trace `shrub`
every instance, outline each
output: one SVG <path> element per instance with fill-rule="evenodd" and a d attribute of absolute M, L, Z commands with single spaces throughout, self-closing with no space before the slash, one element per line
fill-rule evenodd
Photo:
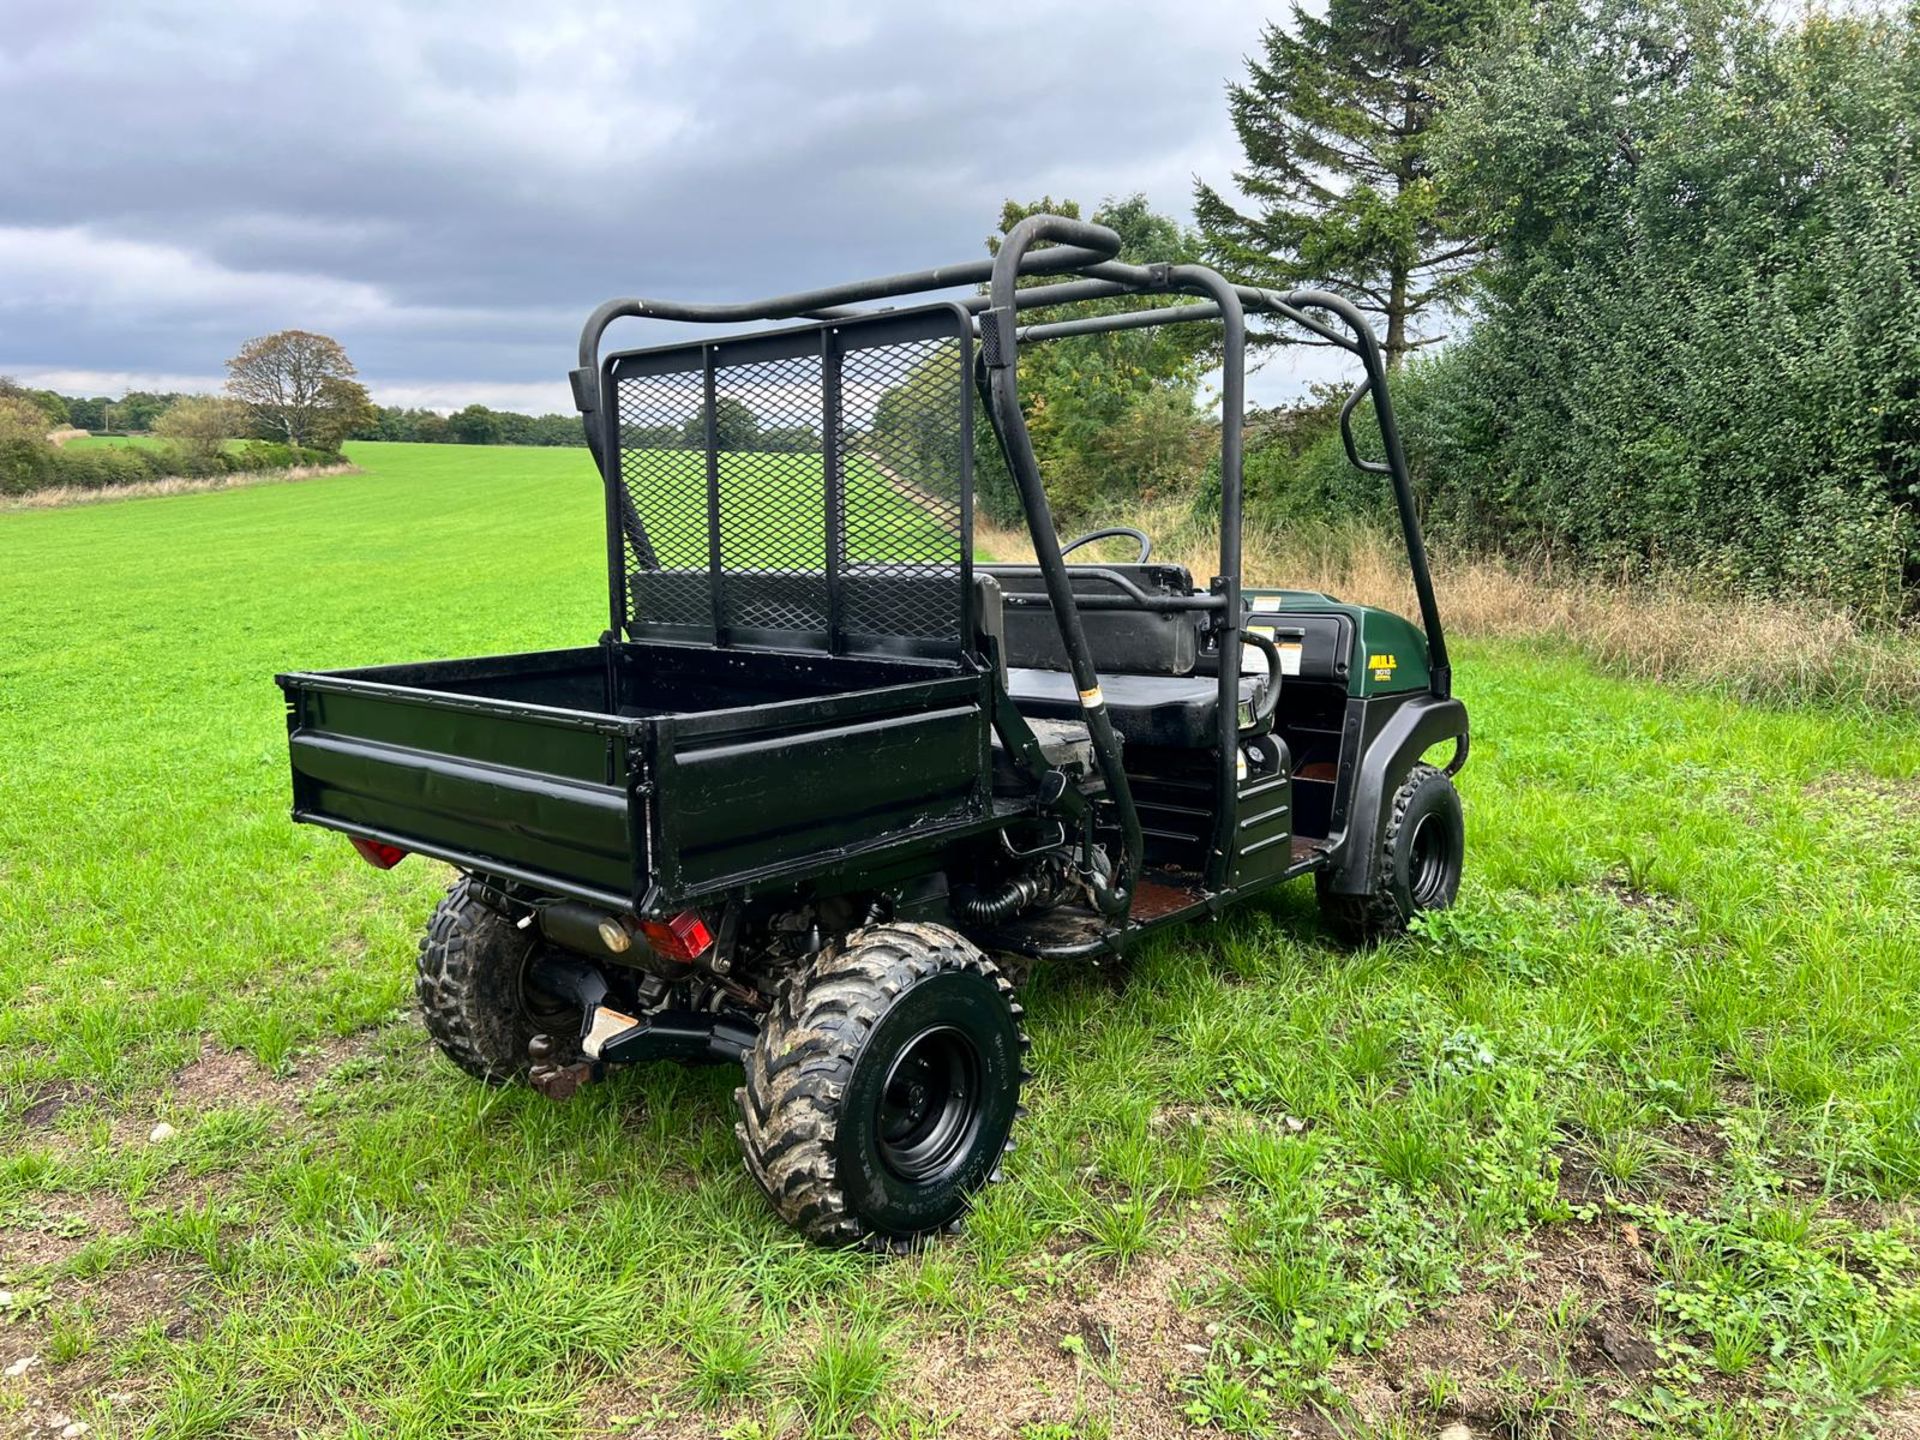
<path fill-rule="evenodd" d="M 168 451 L 131 445 L 111 445 L 61 449 L 55 453 L 54 462 L 42 483 L 46 486 L 69 486 L 84 489 L 97 489 L 149 480 L 172 473 L 174 456 Z"/>
<path fill-rule="evenodd" d="M 22 396 L 0 393 L 0 493 L 16 494 L 37 488 L 46 482 L 44 478 L 58 453 L 46 438 L 48 427 L 47 417 L 41 408 Z"/>
<path fill-rule="evenodd" d="M 1910 17 L 1818 15 L 1785 24 L 1738 0 L 1543 4 L 1524 28 L 1458 76 L 1441 153 L 1457 195 L 1473 205 L 1499 241 L 1481 312 L 1469 337 L 1430 365 L 1411 367 L 1395 386 L 1419 487 L 1435 529 L 1506 550 L 1549 550 L 1619 574 L 1687 567 L 1742 591 L 1799 591 L 1866 613 L 1900 609 L 1901 584 L 1920 580 L 1913 521 L 1920 498 L 1920 316 L 1899 299 L 1919 286 L 1920 133 L 1896 120 L 1920 107 L 1920 49 Z"/>
<path fill-rule="evenodd" d="M 251 472 L 338 463 L 338 456 L 320 450 L 273 441 L 251 440 L 225 454 L 226 463 L 233 470 Z"/>
<path fill-rule="evenodd" d="M 198 475 L 220 473 L 222 456 L 229 438 L 243 433 L 249 423 L 245 407 L 225 396 L 184 396 L 172 404 L 155 422 L 154 433 L 172 444 L 181 474 Z"/>

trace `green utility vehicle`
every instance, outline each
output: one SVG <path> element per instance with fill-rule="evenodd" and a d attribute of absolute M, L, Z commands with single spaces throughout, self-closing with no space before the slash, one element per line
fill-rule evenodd
<path fill-rule="evenodd" d="M 422 853 L 461 871 L 422 940 L 417 991 L 429 1032 L 455 1064 L 489 1083 L 525 1079 L 557 1099 L 616 1064 L 667 1057 L 743 1064 L 739 1135 L 748 1168 L 783 1218 L 817 1241 L 895 1245 L 956 1222 L 999 1164 L 1018 1113 L 1027 1042 L 1003 961 L 1089 962 L 1286 880 L 1312 875 L 1330 924 L 1349 937 L 1384 936 L 1455 898 L 1464 842 L 1452 779 L 1468 752 L 1377 342 L 1352 304 L 1332 294 L 1239 288 L 1203 266 L 1120 264 L 1112 231 L 1059 216 L 1021 221 L 993 259 L 743 304 L 611 301 L 586 323 L 572 386 L 604 484 L 610 623 L 597 644 L 557 651 L 285 676 L 296 820 L 342 830 L 379 867 Z M 1158 324 L 1215 324 L 1224 363 L 1218 572 L 1201 583 L 1130 530 L 1139 553 L 1125 563 L 1068 563 L 1093 536 L 1058 540 L 1018 399 L 1020 351 L 1061 337 Z M 1387 477 L 1397 501 L 1423 624 L 1309 593 L 1241 587 L 1242 366 L 1248 312 L 1278 317 L 1357 355 L 1365 374 L 1340 419 L 1352 463 Z M 990 425 L 1020 494 L 1037 564 L 980 563 L 973 552 L 975 425 Z M 601 355 L 603 333 L 620 317 L 741 327 L 746 333 Z M 1363 461 L 1351 435 L 1354 405 L 1370 394 L 1384 459 Z M 1074 314 L 1075 305 L 1137 295 L 1140 308 Z M 888 309 L 870 302 L 943 291 L 962 296 Z M 1444 770 L 1423 757 L 1452 742 Z"/>

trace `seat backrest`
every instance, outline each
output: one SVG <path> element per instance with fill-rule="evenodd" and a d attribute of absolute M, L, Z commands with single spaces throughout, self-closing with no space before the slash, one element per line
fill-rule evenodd
<path fill-rule="evenodd" d="M 1110 673 L 1183 676 L 1195 671 L 1205 611 L 1158 612 L 1081 609 L 1080 616 L 1095 668 Z M 997 581 L 1008 600 L 1004 612 L 1006 663 L 1015 668 L 1067 669 L 1067 657 L 1039 570 L 1034 566 L 976 566 Z M 1183 567 L 1170 564 L 1067 566 L 1075 595 L 1122 595 L 1126 592 L 1104 571 L 1118 574 L 1147 594 L 1192 594 L 1191 574 Z M 1040 603 L 1020 603 L 1023 597 L 1036 597 Z"/>
<path fill-rule="evenodd" d="M 918 654 L 940 659 L 959 648 L 960 571 L 853 563 L 840 571 L 840 634 L 849 653 Z M 830 599 L 823 572 L 766 569 L 722 571 L 720 615 L 730 645 L 816 648 L 827 640 Z M 634 636 L 709 642 L 715 635 L 714 575 L 708 570 L 642 569 L 629 575 L 632 610 L 640 619 L 628 628 Z"/>

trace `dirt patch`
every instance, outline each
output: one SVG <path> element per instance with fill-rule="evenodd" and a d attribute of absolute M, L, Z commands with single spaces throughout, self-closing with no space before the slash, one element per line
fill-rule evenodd
<path fill-rule="evenodd" d="M 1920 1440 L 1920 1405 L 1904 1398 L 1896 1402 L 1881 1402 L 1868 1406 L 1877 1417 L 1878 1427 L 1874 1433 L 1882 1440 Z"/>
<path fill-rule="evenodd" d="M 156 1122 L 164 1121 L 184 1132 L 196 1117 L 213 1110 L 264 1105 L 275 1111 L 276 1124 L 298 1118 L 304 1099 L 324 1077 L 369 1046 L 375 1031 L 365 1031 L 350 1037 L 325 1039 L 307 1048 L 281 1073 L 275 1073 L 244 1051 L 227 1050 L 203 1038 L 198 1059 L 175 1072 L 156 1092 L 129 1096 L 111 1118 L 110 1142 L 116 1149 L 146 1146 Z M 84 1144 L 67 1135 L 43 1131 L 39 1138 L 57 1152 L 76 1157 L 84 1152 Z"/>
<path fill-rule="evenodd" d="M 1623 871 L 1616 870 L 1603 877 L 1599 883 L 1603 892 L 1617 903 L 1631 910 L 1642 911 L 1659 920 L 1669 921 L 1680 916 L 1680 906 L 1672 897 L 1637 887 Z"/>
<path fill-rule="evenodd" d="M 369 1030 L 352 1036 L 328 1038 L 304 1048 L 282 1072 L 276 1073 L 242 1050 L 228 1050 L 203 1040 L 198 1059 L 175 1073 L 168 1088 L 174 1104 L 192 1111 L 212 1106 L 270 1103 L 283 1110 L 293 1110 L 324 1076 L 364 1051 L 376 1032 Z"/>
<path fill-rule="evenodd" d="M 581 1431 L 592 1436 L 631 1436 L 654 1440 L 710 1440 L 744 1421 L 752 1421 L 762 1410 L 750 1403 L 725 1405 L 706 1412 L 667 1378 L 673 1363 L 656 1357 L 657 1365 L 643 1355 L 627 1357 L 613 1374 L 589 1389 L 578 1408 Z"/>
<path fill-rule="evenodd" d="M 1414 1432 L 1460 1422 L 1476 1435 L 1642 1436 L 1645 1428 L 1613 1408 L 1663 1363 L 1650 1337 L 1657 1316 L 1652 1238 L 1633 1222 L 1612 1217 L 1594 1223 L 1544 1227 L 1528 1237 L 1533 1251 L 1524 1272 L 1475 1288 L 1419 1317 L 1376 1357 L 1341 1362 L 1331 1377 L 1370 1426 L 1409 1421 Z M 1693 1393 L 1710 1406 L 1756 1398 L 1758 1383 L 1708 1376 Z"/>
<path fill-rule="evenodd" d="M 61 1080 L 37 1088 L 19 1114 L 19 1123 L 28 1130 L 50 1129 L 63 1113 L 72 1106 L 85 1103 L 94 1096 L 91 1088 L 78 1082 Z"/>
<path fill-rule="evenodd" d="M 1201 1367 L 1211 1347 L 1204 1321 L 1181 1308 L 1179 1292 L 1202 1283 L 1212 1262 L 1211 1221 L 1205 1219 L 1161 1253 L 1140 1258 L 1119 1273 L 1105 1264 L 1076 1270 L 1028 1308 L 1016 1326 L 973 1334 L 948 1329 L 923 1338 L 914 1347 L 914 1368 L 902 1389 L 935 1415 L 955 1417 L 942 1434 L 958 1437 L 1016 1437 L 1024 1426 L 1097 1417 L 1106 1420 L 1116 1436 L 1171 1437 L 1191 1434 L 1178 1383 Z"/>
<path fill-rule="evenodd" d="M 108 1373 L 109 1359 L 132 1331 L 152 1324 L 171 1340 L 193 1336 L 208 1320 L 196 1298 L 202 1271 L 161 1254 L 84 1277 L 67 1270 L 64 1263 L 91 1243 L 133 1233 L 138 1223 L 124 1198 L 104 1190 L 50 1192 L 33 1208 L 17 1208 L 0 1232 L 0 1270 L 19 1297 L 31 1297 L 24 1319 L 0 1328 L 0 1406 L 12 1409 L 0 1432 L 47 1435 L 49 1416 L 90 1419 L 103 1403 L 123 1423 L 143 1410 L 139 1380 Z M 186 1129 L 195 1115 L 227 1107 L 268 1104 L 284 1119 L 293 1118 L 316 1082 L 370 1043 L 371 1033 L 323 1043 L 278 1076 L 246 1054 L 204 1043 L 199 1057 L 174 1075 L 159 1095 L 135 1098 L 112 1120 L 111 1145 L 145 1148 L 155 1118 L 171 1115 Z M 223 1193 L 222 1174 L 192 1174 L 190 1167 L 172 1167 L 143 1192 L 135 1208 L 147 1213 L 207 1202 Z M 78 1086 L 51 1087 L 33 1103 L 47 1107 L 36 1135 L 57 1149 L 78 1153 L 82 1142 L 47 1129 L 62 1108 L 88 1099 Z M 51 1356 L 58 1329 L 81 1323 L 89 1340 L 83 1352 L 59 1364 Z M 3 1372 L 23 1361 L 26 1368 L 11 1377 Z"/>
<path fill-rule="evenodd" d="M 25 1274 L 59 1266 L 93 1241 L 128 1233 L 132 1228 L 125 1204 L 116 1196 L 105 1192 L 64 1192 L 38 1208 L 15 1207 L 0 1230 L 0 1274 L 17 1281 Z"/>
<path fill-rule="evenodd" d="M 38 1309 L 42 1318 L 55 1307 L 65 1314 L 86 1314 L 91 1338 L 85 1352 L 58 1365 L 51 1358 L 47 1325 L 13 1325 L 0 1332 L 0 1393 L 11 1413 L 12 1433 L 43 1436 L 57 1433 L 70 1420 L 92 1421 L 103 1407 L 123 1421 L 139 1416 L 150 1402 L 142 1403 L 143 1380 L 113 1373 L 111 1360 L 121 1341 L 137 1329 L 152 1325 L 171 1340 L 197 1335 L 206 1321 L 195 1301 L 195 1279 L 163 1262 L 151 1261 L 82 1281 L 64 1278 Z"/>
<path fill-rule="evenodd" d="M 1479 1433 L 1505 1433 L 1510 1427 L 1573 1422 L 1576 1409 L 1590 1429 L 1579 1433 L 1628 1434 L 1639 1430 L 1607 1407 L 1658 1363 L 1646 1334 L 1653 1316 L 1652 1266 L 1636 1226 L 1614 1220 L 1588 1225 L 1545 1228 L 1530 1237 L 1536 1250 L 1525 1274 L 1468 1292 L 1414 1320 L 1376 1359 L 1342 1362 L 1332 1377 L 1370 1424 L 1401 1417 L 1435 1423 L 1461 1421 Z"/>
<path fill-rule="evenodd" d="M 203 1045 L 199 1058 L 176 1073 L 169 1087 L 173 1105 L 191 1110 L 241 1103 L 257 1103 L 269 1097 L 281 1101 L 292 1088 L 292 1076 L 278 1077 L 243 1051 L 229 1051 Z"/>

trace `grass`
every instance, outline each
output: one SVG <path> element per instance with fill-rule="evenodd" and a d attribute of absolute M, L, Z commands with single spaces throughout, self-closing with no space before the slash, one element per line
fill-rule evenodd
<path fill-rule="evenodd" d="M 657 1066 L 627 1072 L 563 1105 L 472 1085 L 435 1057 L 407 1010 L 414 939 L 446 876 L 420 860 L 377 874 L 335 836 L 289 825 L 277 671 L 585 643 L 604 622 L 600 504 L 579 451 L 357 445 L 353 476 L 0 517 L 0 1359 L 39 1362 L 0 1384 L 8 1424 L 58 1408 L 109 1435 L 1128 1435 L 1188 1427 L 1281 1435 L 1316 1408 L 1353 1436 L 1426 1435 L 1463 1416 L 1478 1434 L 1780 1436 L 1856 1433 L 1920 1379 L 1920 1269 L 1910 1201 L 1920 1177 L 1915 919 L 1920 903 L 1920 726 L 1909 716 L 1768 708 L 1606 675 L 1561 640 L 1467 639 L 1455 665 L 1477 732 L 1464 786 L 1472 861 L 1460 906 L 1402 943 L 1349 953 L 1322 938 L 1308 893 L 1292 888 L 1149 946 L 1124 973 L 1043 972 L 1028 986 L 1037 1078 L 1008 1170 L 961 1235 L 894 1263 L 805 1247 L 773 1221 L 734 1156 L 728 1073 Z"/>
<path fill-rule="evenodd" d="M 799 453 L 722 452 L 717 468 L 723 556 L 731 567 L 825 568 L 825 490 L 821 457 Z M 848 454 L 844 467 L 846 559 L 855 564 L 914 556 L 933 557 L 952 552 L 954 529 L 943 505 L 915 499 L 905 485 L 892 482 L 880 466 L 862 455 Z M 698 505 L 672 506 L 660 503 L 665 496 L 700 495 L 705 482 L 705 454 L 696 450 L 644 450 L 633 482 L 656 556 L 666 569 L 707 564 L 706 512 Z M 583 466 L 577 451 L 571 467 Z"/>
<path fill-rule="evenodd" d="M 119 447 L 130 447 L 159 450 L 168 443 L 157 436 L 146 434 L 125 434 L 103 435 L 79 433 L 62 440 L 62 448 L 89 449 Z"/>

